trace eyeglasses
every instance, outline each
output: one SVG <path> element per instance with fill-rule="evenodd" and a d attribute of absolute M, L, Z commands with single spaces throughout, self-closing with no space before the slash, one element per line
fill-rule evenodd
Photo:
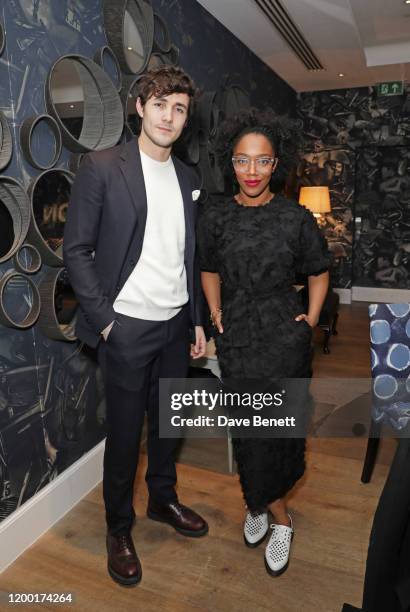
<path fill-rule="evenodd" d="M 267 172 L 271 170 L 277 158 L 267 157 L 263 157 L 252 159 L 247 157 L 239 156 L 233 156 L 232 161 L 234 168 L 239 172 L 246 172 L 250 170 L 253 161 L 256 169 L 261 172 Z"/>

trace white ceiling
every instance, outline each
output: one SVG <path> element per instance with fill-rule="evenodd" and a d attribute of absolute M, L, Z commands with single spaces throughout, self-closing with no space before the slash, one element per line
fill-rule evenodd
<path fill-rule="evenodd" d="M 253 0 L 198 0 L 200 4 L 298 92 L 372 85 L 382 81 L 397 80 L 410 81 L 410 4 L 405 4 L 403 0 L 281 0 L 282 4 L 301 31 L 324 67 L 324 71 L 309 71 L 288 46 L 272 24 Z M 344 78 L 339 77 L 338 73 L 344 73 Z"/>

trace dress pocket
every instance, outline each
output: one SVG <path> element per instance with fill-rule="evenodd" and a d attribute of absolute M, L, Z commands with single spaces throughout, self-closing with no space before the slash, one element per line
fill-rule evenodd
<path fill-rule="evenodd" d="M 311 332 L 313 331 L 313 329 L 309 323 L 304 319 L 301 319 L 303 320 L 298 323 L 303 323 L 306 328 Z"/>

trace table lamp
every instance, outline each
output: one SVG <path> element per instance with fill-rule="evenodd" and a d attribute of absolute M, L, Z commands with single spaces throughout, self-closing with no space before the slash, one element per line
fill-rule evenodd
<path fill-rule="evenodd" d="M 314 215 L 319 225 L 324 225 L 324 219 L 323 214 L 331 212 L 329 188 L 326 186 L 315 186 L 311 187 L 300 187 L 299 203 L 309 209 Z"/>

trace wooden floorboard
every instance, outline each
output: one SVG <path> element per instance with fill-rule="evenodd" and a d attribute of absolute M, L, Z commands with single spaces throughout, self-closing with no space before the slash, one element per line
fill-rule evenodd
<path fill-rule="evenodd" d="M 151 521 L 145 516 L 146 496 L 144 477 L 146 458 L 142 454 L 136 481 L 135 504 L 137 519 L 133 534 L 143 568 L 143 580 L 139 586 L 129 589 L 119 587 L 106 574 L 104 511 L 101 486 L 97 487 L 55 526 L 0 576 L 0 590 L 8 592 L 74 592 L 75 602 L 72 606 L 30 606 L 26 610 L 73 609 L 80 611 L 119 611 L 123 610 L 185 612 L 205 611 L 236 612 L 260 611 L 297 612 L 340 612 L 344 601 L 360 606 L 369 534 L 373 515 L 395 446 L 393 440 L 383 440 L 381 453 L 371 483 L 363 485 L 360 479 L 366 440 L 361 438 L 308 439 L 307 471 L 289 496 L 289 507 L 294 519 L 295 530 L 290 569 L 277 580 L 267 575 L 263 560 L 263 546 L 251 550 L 245 547 L 242 538 L 244 506 L 237 478 L 225 473 L 225 441 L 211 440 L 195 449 L 195 441 L 191 441 L 182 463 L 178 465 L 180 499 L 207 517 L 210 527 L 209 536 L 197 540 L 183 537 L 167 526 Z M 338 336 L 331 340 L 331 355 L 322 355 L 320 346 L 321 334 L 315 333 L 315 375 L 322 377 L 369 377 L 367 305 L 355 304 L 351 306 L 342 306 Z M 188 465 L 191 452 L 192 463 L 203 467 Z M 218 462 L 224 463 L 224 467 L 218 470 Z"/>

